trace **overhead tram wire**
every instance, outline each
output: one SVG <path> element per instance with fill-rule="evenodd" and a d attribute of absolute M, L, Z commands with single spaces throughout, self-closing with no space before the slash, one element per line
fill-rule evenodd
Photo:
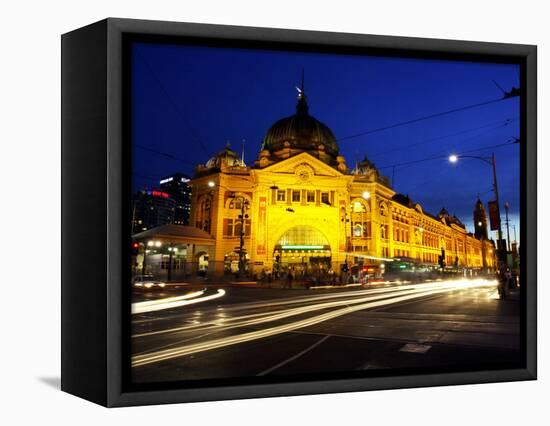
<path fill-rule="evenodd" d="M 180 117 L 185 124 L 195 141 L 198 142 L 202 149 L 209 158 L 213 155 L 207 148 L 202 139 L 198 137 L 195 131 L 191 126 L 179 106 L 171 96 L 164 86 L 162 82 L 153 69 L 147 60 L 138 51 L 138 54 L 143 62 L 146 66 L 164 94 L 171 104 L 174 109 Z"/>
<path fill-rule="evenodd" d="M 440 159 L 446 158 L 449 156 L 446 154 L 442 154 L 436 156 L 405 162 L 384 166 L 376 167 L 379 169 L 386 169 L 398 167 L 420 163 Z M 511 138 L 513 139 L 505 143 L 493 145 L 486 146 L 470 150 L 463 151 L 455 154 L 459 156 L 461 155 L 490 149 L 494 149 L 506 146 L 510 146 L 519 143 L 519 140 L 516 138 Z M 194 166 L 195 164 L 177 157 L 171 154 L 157 150 L 137 144 L 134 144 L 135 147 L 169 158 L 175 161 L 181 162 L 187 165 Z"/>
<path fill-rule="evenodd" d="M 164 156 L 171 159 L 175 161 L 181 162 L 187 165 L 194 167 L 196 166 L 196 163 L 194 163 L 184 160 L 173 155 L 165 152 L 160 151 L 147 147 L 138 144 L 134 144 L 135 147 L 154 153 L 158 155 Z M 235 176 L 237 177 L 234 178 L 248 181 L 248 180 L 242 177 Z M 150 177 L 146 177 L 142 175 L 140 176 L 148 179 Z M 136 172 L 134 175 L 139 176 Z"/>
<path fill-rule="evenodd" d="M 494 121 L 490 123 L 480 126 L 459 131 L 454 133 L 436 137 L 420 141 L 415 143 L 399 146 L 386 150 L 376 152 L 368 155 L 369 159 L 380 157 L 396 151 L 398 151 L 425 144 L 445 139 L 450 138 L 471 132 L 479 130 L 488 129 L 481 133 L 484 133 L 503 128 L 507 126 L 513 122 L 519 120 L 518 118 L 508 118 L 504 120 Z M 472 138 L 467 140 L 474 139 L 478 137 L 476 136 Z"/>
<path fill-rule="evenodd" d="M 481 102 L 453 109 L 438 113 L 436 113 L 426 116 L 397 123 L 390 125 L 377 128 L 362 132 L 347 136 L 337 139 L 337 142 L 339 142 L 387 130 L 407 125 L 434 118 L 440 117 L 446 115 L 471 109 L 495 103 L 519 96 L 509 96 L 487 101 Z"/>
<path fill-rule="evenodd" d="M 161 156 L 174 160 L 193 167 L 197 164 L 193 163 L 187 160 L 182 159 L 171 154 L 164 152 L 148 147 L 138 144 L 133 144 L 134 147 L 150 152 L 154 153 Z"/>
<path fill-rule="evenodd" d="M 448 158 L 448 154 L 443 154 L 441 155 L 435 156 L 422 159 L 414 160 L 406 162 L 398 163 L 390 165 L 378 167 L 378 169 L 386 169 L 403 166 L 416 164 L 428 161 L 431 161 L 441 159 Z M 505 143 L 493 145 L 482 147 L 476 149 L 468 150 L 456 153 L 457 157 L 458 156 L 474 152 L 482 151 L 490 149 L 494 149 L 506 146 L 510 146 L 519 143 L 515 138 L 513 141 L 509 141 Z"/>

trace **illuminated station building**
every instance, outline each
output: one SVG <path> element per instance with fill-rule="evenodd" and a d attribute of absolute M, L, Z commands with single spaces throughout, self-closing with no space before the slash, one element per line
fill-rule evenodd
<path fill-rule="evenodd" d="M 439 267 L 442 254 L 447 267 L 480 270 L 494 266 L 494 244 L 488 238 L 485 212 L 480 201 L 474 206 L 475 235 L 468 232 L 460 221 L 443 209 L 436 215 L 431 215 L 408 197 L 394 192 L 389 182 L 366 157 L 351 170 L 339 150 L 336 139 L 330 128 L 310 115 L 306 98 L 302 91 L 299 95 L 295 114 L 275 122 L 266 135 L 257 159 L 252 165 L 246 165 L 243 158 L 228 146 L 203 165 L 198 166 L 194 177 L 189 184 L 192 189 L 190 224 L 209 234 L 216 243 L 203 254 L 208 260 L 208 272 L 216 275 L 236 271 L 239 257 L 242 203 L 244 203 L 244 245 L 247 269 L 255 274 L 288 270 L 313 272 L 332 269 L 336 274 L 359 267 L 377 274 L 382 273 L 386 264 L 397 259 L 407 259 L 419 265 Z"/>

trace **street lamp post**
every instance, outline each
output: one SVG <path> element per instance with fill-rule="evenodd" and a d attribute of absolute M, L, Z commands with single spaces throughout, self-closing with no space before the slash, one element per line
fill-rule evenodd
<path fill-rule="evenodd" d="M 510 237 L 509 222 L 509 208 L 510 206 L 508 202 L 505 202 L 505 209 L 506 219 L 507 239 L 507 251 L 511 251 Z"/>
<path fill-rule="evenodd" d="M 244 272 L 244 246 L 245 226 L 246 220 L 248 216 L 245 212 L 245 205 L 247 204 L 247 200 L 242 196 L 237 196 L 233 194 L 232 198 L 241 200 L 241 206 L 239 218 L 241 221 L 239 245 L 239 278 L 241 278 Z"/>
<path fill-rule="evenodd" d="M 239 254 L 238 277 L 241 278 L 244 272 L 245 259 L 244 254 L 244 246 L 245 228 L 246 220 L 249 216 L 245 212 L 246 206 L 248 206 L 248 201 L 245 197 L 240 195 L 236 195 L 233 191 L 229 197 L 241 201 L 240 215 L 238 217 L 241 222 L 241 226 L 239 236 Z M 230 191 L 232 190 L 220 184 L 216 184 L 213 180 L 208 182 L 208 187 L 213 188 L 216 186 Z"/>
<path fill-rule="evenodd" d="M 494 153 L 492 153 L 491 157 L 472 156 L 466 155 L 454 155 L 449 156 L 449 160 L 451 163 L 455 163 L 461 158 L 470 158 L 480 160 L 492 166 L 493 178 L 493 192 L 494 190 L 496 204 L 498 221 L 498 226 L 497 230 L 498 234 L 497 248 L 498 260 L 504 261 L 504 254 L 502 250 L 502 229 L 500 217 L 500 207 L 498 187 L 496 168 L 496 162 Z"/>

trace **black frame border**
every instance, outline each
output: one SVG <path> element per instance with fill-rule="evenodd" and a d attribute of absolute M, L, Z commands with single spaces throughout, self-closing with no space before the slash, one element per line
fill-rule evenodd
<path fill-rule="evenodd" d="M 106 246 L 96 248 L 105 251 L 106 273 L 106 286 L 102 294 L 107 319 L 104 342 L 96 342 L 106 346 L 105 376 L 98 379 L 104 383 L 105 395 L 98 402 L 108 406 L 122 406 L 250 398 L 405 388 L 527 380 L 536 379 L 537 239 L 536 225 L 537 209 L 536 179 L 537 71 L 537 46 L 525 45 L 367 35 L 184 23 L 110 18 L 93 25 L 105 26 L 106 35 L 106 154 Z M 522 226 L 520 249 L 522 274 L 525 284 L 521 298 L 522 310 L 525 314 L 522 323 L 522 346 L 525 351 L 525 368 L 360 378 L 325 379 L 279 383 L 249 384 L 153 390 L 136 390 L 128 385 L 128 345 L 124 344 L 128 329 L 124 318 L 128 316 L 129 306 L 124 284 L 128 278 L 127 258 L 129 251 L 127 242 L 128 230 L 124 220 L 128 217 L 130 186 L 128 134 L 128 78 L 124 78 L 124 65 L 128 58 L 124 56 L 127 41 L 138 36 L 143 39 L 166 41 L 166 37 L 195 39 L 230 47 L 232 43 L 244 44 L 249 48 L 264 48 L 268 43 L 272 48 L 322 51 L 327 50 L 339 53 L 360 53 L 374 55 L 514 63 L 520 64 L 522 98 L 520 109 L 521 169 L 521 201 L 520 218 Z M 84 323 L 81 329 L 92 329 L 94 324 Z M 80 394 L 74 389 L 64 388 L 71 393 Z"/>

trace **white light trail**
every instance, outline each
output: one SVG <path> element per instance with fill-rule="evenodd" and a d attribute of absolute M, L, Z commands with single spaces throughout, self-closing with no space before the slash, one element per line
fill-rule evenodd
<path fill-rule="evenodd" d="M 132 314 L 137 314 L 156 311 L 189 305 L 203 302 L 219 298 L 225 295 L 225 290 L 219 289 L 216 294 L 202 297 L 196 297 L 203 294 L 205 291 L 194 292 L 184 296 L 156 300 L 152 301 L 136 303 L 132 304 Z"/>
<path fill-rule="evenodd" d="M 201 290 L 186 294 L 181 296 L 177 296 L 165 298 L 133 303 L 132 306 L 140 307 L 145 306 L 156 305 L 176 301 L 189 299 L 200 296 L 204 294 L 205 290 Z"/>
<path fill-rule="evenodd" d="M 156 352 L 132 356 L 132 366 L 137 367 L 183 356 L 245 342 L 268 337 L 317 324 L 337 317 L 361 310 L 374 308 L 397 303 L 431 295 L 440 294 L 451 291 L 477 287 L 496 286 L 496 281 L 481 280 L 462 280 L 424 285 L 414 290 L 399 293 L 388 298 L 383 296 L 374 298 L 365 303 L 360 303 L 350 306 L 350 300 L 331 302 L 322 305 L 332 305 L 337 306 L 342 303 L 348 306 L 305 319 L 261 330 L 215 339 L 200 343 L 162 350 Z M 305 310 L 312 307 L 295 308 L 289 311 Z M 266 322 L 260 318 L 259 322 Z M 364 298 L 359 301 L 364 302 Z"/>
<path fill-rule="evenodd" d="M 400 287 L 384 288 L 374 288 L 351 292 L 333 292 L 329 294 L 325 293 L 305 296 L 301 296 L 289 298 L 272 300 L 260 302 L 251 302 L 241 303 L 223 307 L 224 311 L 228 312 L 239 311 L 248 311 L 253 309 L 268 308 L 274 308 L 275 306 L 286 305 L 295 305 L 310 302 L 320 301 L 320 300 L 364 295 L 374 293 L 397 291 L 404 290 L 410 288 L 414 288 L 417 286 L 398 286 Z M 144 322 L 149 323 L 166 320 L 165 316 L 164 317 L 148 318 L 144 320 L 133 320 L 133 324 L 143 323 Z M 254 317 L 268 315 L 274 312 L 273 311 L 255 314 L 245 315 L 247 317 Z M 208 311 L 203 312 L 208 313 Z"/>
<path fill-rule="evenodd" d="M 384 299 L 388 298 L 387 292 L 379 291 L 376 293 L 386 293 L 380 296 L 374 296 L 342 300 L 298 307 L 279 311 L 251 315 L 254 319 L 248 319 L 248 316 L 224 319 L 224 324 L 220 324 L 221 319 L 215 320 L 204 323 L 190 325 L 169 329 L 154 331 L 138 334 L 131 336 L 135 338 L 184 331 L 199 328 L 208 328 L 223 327 L 224 331 L 230 329 L 270 322 L 319 310 L 348 305 L 352 305 L 368 301 Z M 427 289 L 415 289 L 398 293 L 401 294 L 414 294 L 423 291 Z M 233 323 L 239 319 L 247 319 L 238 323 Z"/>

